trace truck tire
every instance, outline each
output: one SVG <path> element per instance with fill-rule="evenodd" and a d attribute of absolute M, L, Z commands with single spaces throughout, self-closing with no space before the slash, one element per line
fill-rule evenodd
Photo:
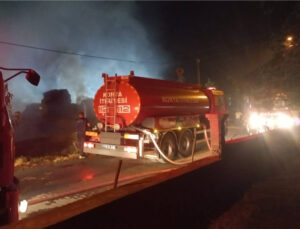
<path fill-rule="evenodd" d="M 160 146 L 161 151 L 165 154 L 165 156 L 172 160 L 173 160 L 177 157 L 177 153 L 178 149 L 175 135 L 171 132 L 168 132 L 163 136 L 161 141 Z"/>
<path fill-rule="evenodd" d="M 194 140 L 194 136 L 193 132 L 189 129 L 185 129 L 187 130 L 183 130 L 181 134 L 180 132 L 178 146 L 178 153 L 183 157 L 187 157 L 191 155 L 192 153 Z"/>

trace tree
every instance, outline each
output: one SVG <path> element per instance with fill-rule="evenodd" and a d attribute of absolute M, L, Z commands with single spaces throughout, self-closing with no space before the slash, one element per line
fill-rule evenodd
<path fill-rule="evenodd" d="M 273 52 L 272 58 L 266 63 L 249 74 L 248 78 L 251 79 L 248 86 L 251 90 L 250 94 L 252 98 L 263 106 L 269 106 L 273 98 L 279 93 L 283 93 L 287 95 L 292 104 L 297 105 L 300 94 L 300 61 L 299 63 L 300 55 L 300 30 L 299 26 L 300 22 L 300 5 L 298 2 L 295 6 L 293 11 L 289 15 L 282 27 L 278 29 L 278 33 L 274 34 L 269 42 L 269 46 Z"/>

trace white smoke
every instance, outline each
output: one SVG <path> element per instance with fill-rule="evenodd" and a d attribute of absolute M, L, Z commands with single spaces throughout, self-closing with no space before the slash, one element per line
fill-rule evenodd
<path fill-rule="evenodd" d="M 0 2 L 0 41 L 7 41 L 69 52 L 137 61 L 162 62 L 166 62 L 166 55 L 160 51 L 159 46 L 152 43 L 148 38 L 148 32 L 134 16 L 138 13 L 135 3 L 131 2 Z M 22 109 L 22 105 L 33 102 L 40 102 L 43 92 L 52 89 L 66 88 L 71 93 L 73 103 L 78 95 L 92 97 L 103 81 L 101 76 L 103 72 L 110 74 L 129 74 L 130 70 L 134 70 L 137 75 L 156 78 L 165 70 L 163 65 L 155 64 L 122 62 L 61 54 L 0 44 L 0 66 L 34 68 L 41 76 L 41 82 L 38 88 L 34 88 L 22 79 L 16 79 L 9 83 L 10 90 L 14 95 L 13 105 L 17 109 Z M 10 73 L 5 73 L 7 77 Z"/>

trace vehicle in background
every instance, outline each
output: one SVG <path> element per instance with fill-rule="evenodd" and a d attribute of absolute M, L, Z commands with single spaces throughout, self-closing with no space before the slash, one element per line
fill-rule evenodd
<path fill-rule="evenodd" d="M 274 97 L 270 97 L 268 106 L 266 108 L 259 106 L 252 106 L 249 110 L 245 125 L 246 125 L 247 129 L 250 134 L 262 133 L 266 131 L 281 128 L 285 129 L 289 129 L 299 124 L 299 116 L 298 111 L 292 108 L 289 103 L 287 95 L 284 93 L 277 93 Z"/>

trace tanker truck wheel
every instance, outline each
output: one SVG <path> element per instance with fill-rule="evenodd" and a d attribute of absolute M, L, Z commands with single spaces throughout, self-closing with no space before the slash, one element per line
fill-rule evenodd
<path fill-rule="evenodd" d="M 193 146 L 193 141 L 194 137 L 193 132 L 189 129 L 183 131 L 182 132 L 179 137 L 178 151 L 181 156 L 183 157 L 187 157 L 191 155 L 192 154 Z"/>
<path fill-rule="evenodd" d="M 169 159 L 174 160 L 176 158 L 177 154 L 177 147 L 176 138 L 174 134 L 170 132 L 167 132 L 162 138 L 160 146 L 161 150 Z"/>

